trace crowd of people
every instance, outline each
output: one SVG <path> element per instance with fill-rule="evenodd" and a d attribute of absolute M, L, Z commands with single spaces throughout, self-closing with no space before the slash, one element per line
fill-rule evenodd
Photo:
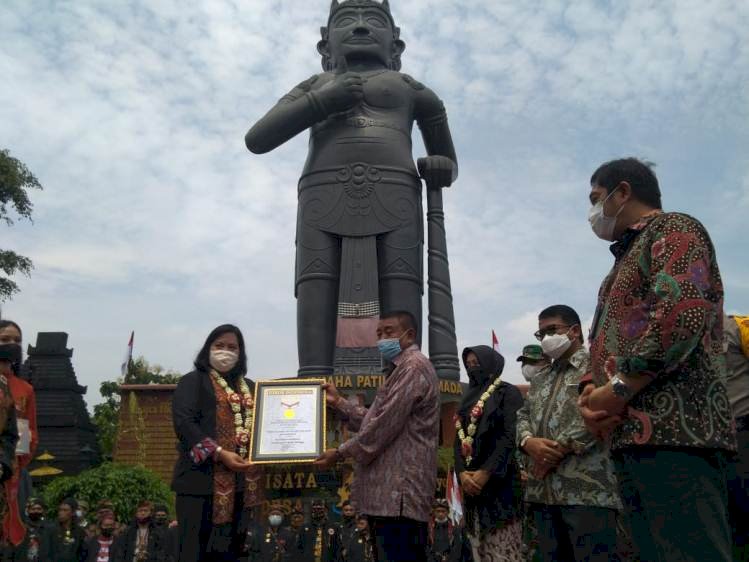
<path fill-rule="evenodd" d="M 462 502 L 435 497 L 441 409 L 438 379 L 430 360 L 419 350 L 417 318 L 405 310 L 381 313 L 376 332 L 386 376 L 369 408 L 342 396 L 332 383 L 324 384 L 327 404 L 348 427 L 352 437 L 320 455 L 312 467 L 326 471 L 345 459 L 354 464 L 353 502 L 343 503 L 341 521 L 331 521 L 327 503 L 313 500 L 309 522 L 302 511 L 287 512 L 282 503 L 273 503 L 260 519 L 263 501 L 262 470 L 247 460 L 254 402 L 247 373 L 247 354 L 241 330 L 227 323 L 211 331 L 196 358 L 193 371 L 181 377 L 171 403 L 179 453 L 171 486 L 176 494 L 176 521 L 171 521 L 166 507 L 142 501 L 127 526 L 116 522 L 111 502 L 100 501 L 90 522 L 86 503 L 67 498 L 59 504 L 55 521 L 45 521 L 46 505 L 29 495 L 25 470 L 38 442 L 33 388 L 18 377 L 21 359 L 21 329 L 15 322 L 0 321 L 0 500 L 5 559 L 28 562 L 117 561 L 410 562 L 640 560 L 649 562 L 749 560 L 749 317 L 727 317 L 723 310 L 723 288 L 714 248 L 705 227 L 689 215 L 662 211 L 660 186 L 650 164 L 630 158 L 603 163 L 591 177 L 589 222 L 595 234 L 608 243 L 615 263 L 601 285 L 590 331 L 586 334 L 579 313 L 568 305 L 550 303 L 538 313 L 538 328 L 517 359 L 529 387 L 526 394 L 501 379 L 506 360 L 496 349 L 480 345 L 464 348 L 461 358 L 469 379 L 455 416 L 454 467 Z"/>
<path fill-rule="evenodd" d="M 40 498 L 32 498 L 27 501 L 23 515 L 25 532 L 20 544 L 5 543 L 1 558 L 5 562 L 173 562 L 176 558 L 176 522 L 171 520 L 167 506 L 144 500 L 139 503 L 131 520 L 125 523 L 117 521 L 113 503 L 105 499 L 98 502 L 90 519 L 87 502 L 70 498 L 61 501 L 56 510 L 56 517 L 47 520 L 48 507 Z"/>

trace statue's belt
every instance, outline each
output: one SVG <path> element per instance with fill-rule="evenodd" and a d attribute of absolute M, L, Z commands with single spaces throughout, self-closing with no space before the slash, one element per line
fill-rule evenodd
<path fill-rule="evenodd" d="M 400 127 L 391 123 L 361 116 L 355 116 L 344 119 L 336 118 L 330 118 L 315 128 L 315 134 L 324 130 L 340 125 L 345 125 L 356 128 L 378 127 L 396 130 L 411 139 L 411 131 L 407 131 Z"/>
<path fill-rule="evenodd" d="M 340 185 L 352 198 L 361 199 L 368 197 L 378 185 L 398 185 L 414 189 L 417 198 L 421 191 L 421 183 L 415 170 L 398 167 L 373 165 L 361 162 L 354 162 L 349 164 L 333 167 L 322 168 L 305 173 L 300 179 L 298 186 L 299 191 L 319 186 Z"/>

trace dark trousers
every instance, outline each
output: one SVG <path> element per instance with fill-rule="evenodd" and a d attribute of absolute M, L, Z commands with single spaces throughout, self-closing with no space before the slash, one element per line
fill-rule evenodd
<path fill-rule="evenodd" d="M 734 560 L 741 562 L 749 562 L 749 416 L 743 416 L 736 419 L 738 449 L 738 453 L 729 468 L 730 479 L 729 484 L 729 508 L 730 522 L 733 534 Z"/>
<path fill-rule="evenodd" d="M 566 506 L 531 503 L 530 508 L 537 530 L 537 541 L 536 560 L 555 562 L 567 561 L 608 562 L 614 556 L 617 546 L 616 519 L 616 511 L 608 508 L 588 506 Z"/>
<path fill-rule="evenodd" d="M 699 450 L 632 447 L 613 453 L 620 492 L 632 533 L 634 545 L 642 561 L 648 562 L 731 561 L 731 537 L 727 511 L 727 463 L 725 454 L 718 450 Z"/>
<path fill-rule="evenodd" d="M 213 508 L 212 503 L 212 496 L 196 496 L 177 494 L 176 499 L 176 508 L 178 523 L 178 544 L 176 550 L 176 562 L 236 562 L 239 558 L 243 538 L 239 529 L 242 506 L 242 494 L 236 495 L 234 520 L 230 525 L 213 526 L 212 521 Z"/>
<path fill-rule="evenodd" d="M 401 517 L 369 517 L 375 540 L 375 554 L 377 562 L 426 562 L 427 534 L 427 523 Z"/>

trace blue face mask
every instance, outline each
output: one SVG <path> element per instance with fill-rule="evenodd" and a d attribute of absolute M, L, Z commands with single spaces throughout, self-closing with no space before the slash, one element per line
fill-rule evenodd
<path fill-rule="evenodd" d="M 399 355 L 402 351 L 399 338 L 392 338 L 388 339 L 384 339 L 378 340 L 377 345 L 379 351 L 385 360 L 391 361 Z"/>

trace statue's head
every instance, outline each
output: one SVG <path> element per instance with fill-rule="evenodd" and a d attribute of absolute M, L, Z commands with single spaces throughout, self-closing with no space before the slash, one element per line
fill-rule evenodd
<path fill-rule="evenodd" d="M 332 0 L 329 18 L 327 27 L 321 27 L 322 38 L 317 47 L 322 57 L 322 65 L 325 71 L 334 70 L 336 60 L 343 56 L 350 60 L 369 60 L 376 61 L 393 70 L 400 70 L 401 64 L 400 57 L 405 48 L 405 43 L 399 39 L 400 29 L 396 27 L 389 6 L 389 0 L 343 0 Z"/>

